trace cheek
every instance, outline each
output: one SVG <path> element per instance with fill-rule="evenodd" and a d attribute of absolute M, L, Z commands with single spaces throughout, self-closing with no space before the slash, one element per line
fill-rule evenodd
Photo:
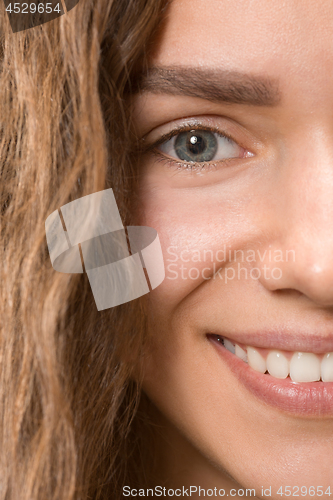
<path fill-rule="evenodd" d="M 272 226 L 267 201 L 264 197 L 255 202 L 245 193 L 227 193 L 219 186 L 190 189 L 179 189 L 145 179 L 140 194 L 141 217 L 139 223 L 156 229 L 160 239 L 164 260 L 166 276 L 162 284 L 149 294 L 149 300 L 155 313 L 166 319 L 191 292 L 211 279 L 215 273 L 221 272 L 228 263 L 235 250 L 255 247 L 259 238 Z"/>

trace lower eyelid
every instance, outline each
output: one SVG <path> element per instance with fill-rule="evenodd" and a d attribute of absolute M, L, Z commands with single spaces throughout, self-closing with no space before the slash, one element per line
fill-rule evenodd
<path fill-rule="evenodd" d="M 229 158 L 215 161 L 205 162 L 188 162 L 169 157 L 155 149 L 151 151 L 154 155 L 158 163 L 163 163 L 169 168 L 173 168 L 176 170 L 186 170 L 198 172 L 203 170 L 207 171 L 217 169 L 220 165 L 228 166 L 228 164 L 232 163 L 239 158 Z"/>

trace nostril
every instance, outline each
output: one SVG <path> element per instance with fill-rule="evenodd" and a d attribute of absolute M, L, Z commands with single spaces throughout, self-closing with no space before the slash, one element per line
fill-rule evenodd
<path fill-rule="evenodd" d="M 296 289 L 288 288 L 279 288 L 271 291 L 275 294 L 274 295 L 278 296 L 280 295 L 284 297 L 297 298 L 305 295 L 300 291 Z"/>

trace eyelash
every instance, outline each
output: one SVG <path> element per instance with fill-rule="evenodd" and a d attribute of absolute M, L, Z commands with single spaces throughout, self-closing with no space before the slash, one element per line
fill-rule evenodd
<path fill-rule="evenodd" d="M 144 152 L 146 153 L 150 152 L 154 155 L 157 161 L 165 164 L 171 168 L 177 168 L 177 170 L 187 170 L 196 171 L 209 170 L 217 168 L 217 164 L 223 164 L 227 165 L 236 158 L 229 158 L 218 160 L 218 162 L 188 162 L 181 160 L 178 161 L 165 155 L 156 149 L 160 145 L 171 139 L 172 137 L 176 136 L 182 132 L 194 130 L 206 130 L 217 134 L 221 137 L 229 139 L 239 145 L 239 143 L 233 139 L 230 135 L 224 132 L 222 134 L 218 129 L 200 125 L 186 124 L 187 125 L 182 125 L 174 129 L 167 134 L 162 135 L 160 139 L 145 148 Z"/>

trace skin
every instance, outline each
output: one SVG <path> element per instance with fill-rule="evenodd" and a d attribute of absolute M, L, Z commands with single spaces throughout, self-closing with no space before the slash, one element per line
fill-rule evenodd
<path fill-rule="evenodd" d="M 262 497 L 262 487 L 271 489 L 272 498 L 283 498 L 276 493 L 280 486 L 332 486 L 333 440 L 333 418 L 295 416 L 260 401 L 242 385 L 221 358 L 205 334 L 211 331 L 227 332 L 264 331 L 282 328 L 291 334 L 300 329 L 326 336 L 333 336 L 333 163 L 333 5 L 331 1 L 263 0 L 173 0 L 150 57 L 149 66 L 160 67 L 188 66 L 209 70 L 226 70 L 267 77 L 278 83 L 281 101 L 274 106 L 214 102 L 201 98 L 144 91 L 133 97 L 135 131 L 150 146 L 173 127 L 172 122 L 180 125 L 193 116 L 206 127 L 213 126 L 228 133 L 253 156 L 217 163 L 211 169 L 180 169 L 157 158 L 151 150 L 141 157 L 139 211 L 140 223 L 158 230 L 165 261 L 166 279 L 148 297 L 150 343 L 144 365 L 144 390 L 154 405 L 152 416 L 162 432 L 157 432 L 159 454 L 154 479 L 175 488 L 184 485 L 199 485 L 206 488 L 255 488 L 257 497 Z M 188 269 L 195 268 L 209 276 L 217 269 L 236 266 L 235 262 L 202 261 L 193 263 L 190 258 L 208 248 L 214 254 L 225 246 L 230 250 L 251 249 L 264 255 L 265 250 L 295 251 L 295 258 L 276 263 L 267 257 L 254 263 L 241 262 L 243 266 L 281 268 L 281 279 L 275 279 L 268 273 L 257 279 L 234 279 L 226 282 L 222 279 L 188 279 Z M 181 265 L 188 268 L 181 277 Z"/>

